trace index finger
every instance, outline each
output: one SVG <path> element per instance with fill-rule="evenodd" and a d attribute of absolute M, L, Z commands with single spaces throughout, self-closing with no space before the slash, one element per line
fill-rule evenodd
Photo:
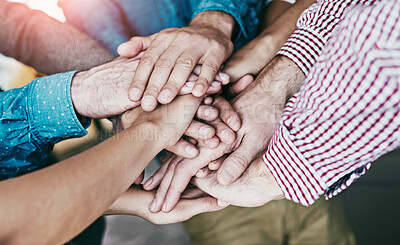
<path fill-rule="evenodd" d="M 165 212 L 170 212 L 176 205 L 182 193 L 183 192 L 193 176 L 202 168 L 208 165 L 209 162 L 214 160 L 222 156 L 231 150 L 231 146 L 221 143 L 216 149 L 201 148 L 199 156 L 193 159 L 185 159 L 183 160 L 175 166 L 174 175 L 171 180 L 170 185 L 166 194 L 162 210 Z"/>
<path fill-rule="evenodd" d="M 204 62 L 202 65 L 198 80 L 195 85 L 192 92 L 194 96 L 199 97 L 204 95 L 213 81 L 223 62 L 223 57 L 218 56 L 214 54 L 211 54 L 206 57 L 205 56 Z"/>

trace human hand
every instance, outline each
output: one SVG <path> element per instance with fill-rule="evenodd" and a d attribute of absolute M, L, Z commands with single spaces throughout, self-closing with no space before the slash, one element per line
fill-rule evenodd
<path fill-rule="evenodd" d="M 87 71 L 83 71 L 79 72 L 73 77 L 71 85 L 71 98 L 76 112 L 81 115 L 92 118 L 102 118 L 117 115 L 129 109 L 139 106 L 141 102 L 133 102 L 128 98 L 127 93 L 130 84 L 133 78 L 140 59 L 144 53 L 142 53 L 130 59 L 120 57 L 110 62 L 93 68 Z M 200 71 L 200 67 L 196 67 L 178 94 L 181 95 L 190 94 Z M 214 82 L 207 92 L 211 94 L 221 91 L 221 82 Z"/>
<path fill-rule="evenodd" d="M 143 190 L 139 187 L 131 187 L 119 198 L 111 205 L 105 213 L 107 215 L 117 214 L 134 215 L 141 217 L 155 224 L 160 225 L 182 222 L 189 219 L 195 215 L 202 213 L 221 210 L 227 206 L 227 204 L 220 202 L 215 198 L 210 196 L 203 196 L 185 199 L 180 200 L 175 209 L 171 212 L 167 214 L 165 213 L 152 213 L 147 209 L 155 195 L 155 191 L 148 192 Z"/>
<path fill-rule="evenodd" d="M 228 186 L 220 184 L 217 179 L 217 175 L 215 170 L 206 177 L 202 178 L 194 177 L 192 183 L 205 192 L 221 201 L 237 206 L 250 207 L 256 207 L 264 205 L 270 201 L 275 200 L 283 199 L 284 197 L 283 193 L 270 171 L 263 161 L 262 154 L 253 161 L 242 175 L 235 182 Z"/>
<path fill-rule="evenodd" d="M 192 121 L 184 133 L 190 140 L 186 140 L 182 138 L 175 144 L 166 149 L 181 157 L 190 158 L 196 157 L 199 153 L 198 148 L 194 145 L 198 144 L 200 146 L 207 148 L 216 148 L 220 143 L 220 141 L 227 143 L 233 142 L 235 138 L 235 133 L 240 127 L 240 120 L 237 114 L 233 111 L 228 102 L 227 102 L 221 97 L 217 96 L 214 100 L 210 97 L 205 98 L 202 105 L 201 104 L 196 113 L 195 120 Z M 139 110 L 134 111 L 128 111 L 114 120 L 114 133 L 118 133 L 123 130 L 131 126 L 139 116 L 138 114 Z M 200 122 L 200 120 L 201 120 L 207 123 Z M 194 100 L 198 100 L 195 97 Z"/>
<path fill-rule="evenodd" d="M 152 212 L 156 212 L 160 211 L 163 205 L 164 199 L 167 192 L 171 195 L 173 195 L 167 198 L 178 201 L 180 195 L 185 189 L 191 178 L 198 171 L 207 165 L 211 161 L 218 158 L 226 152 L 229 152 L 233 147 L 232 143 L 235 142 L 235 135 L 233 134 L 228 137 L 229 141 L 222 141 L 215 150 L 200 146 L 199 145 L 200 151 L 199 157 L 194 158 L 192 162 L 188 160 L 190 159 L 177 156 L 173 161 L 167 161 L 144 185 L 145 190 L 151 190 L 155 188 L 159 185 L 155 199 L 150 208 Z M 214 127 L 222 121 L 226 123 L 237 132 L 241 125 L 239 117 L 233 109 L 229 102 L 221 97 L 217 96 L 214 101 L 213 106 L 217 107 L 221 113 L 220 114 L 220 118 L 212 122 L 208 122 Z M 229 129 L 226 125 L 221 135 L 229 135 Z M 163 206 L 163 210 L 167 210 L 167 208 Z M 172 186 L 171 190 L 168 189 Z"/>
<path fill-rule="evenodd" d="M 165 104 L 171 102 L 178 93 L 194 68 L 198 64 L 202 64 L 201 71 L 192 93 L 198 97 L 204 95 L 215 77 L 223 62 L 231 55 L 233 48 L 231 40 L 232 31 L 235 24 L 233 17 L 223 12 L 217 11 L 206 11 L 197 15 L 187 27 L 179 28 L 167 29 L 149 37 L 134 37 L 128 42 L 122 45 L 117 49 L 120 55 L 126 57 L 131 57 L 136 55 L 143 50 L 146 50 L 138 66 L 137 72 L 129 89 L 129 98 L 136 102 L 141 100 L 143 108 L 147 111 L 153 111 L 158 102 Z M 229 83 L 229 77 L 225 74 L 221 74 L 219 79 L 225 84 Z"/>
<path fill-rule="evenodd" d="M 228 87 L 228 95 L 234 97 L 237 93 L 237 89 L 247 85 L 253 81 L 251 76 L 257 76 L 260 72 L 272 59 L 294 31 L 295 31 L 297 19 L 299 18 L 301 13 L 313 3 L 317 0 L 299 0 L 294 4 L 292 5 L 284 1 L 271 1 L 266 9 L 264 22 L 262 28 L 264 29 L 258 36 L 245 46 L 234 53 L 225 64 L 223 71 L 229 75 L 233 84 Z"/>
<path fill-rule="evenodd" d="M 263 71 L 252 84 L 235 98 L 232 102 L 233 109 L 237 112 L 242 120 L 242 126 L 237 133 L 236 140 L 231 144 L 226 144 L 222 143 L 214 149 L 210 149 L 200 148 L 200 153 L 195 159 L 177 159 L 169 163 L 164 172 L 157 173 L 148 187 L 146 182 L 144 188 L 149 189 L 153 188 L 160 183 L 152 211 L 157 212 L 161 210 L 167 212 L 171 210 L 179 199 L 179 197 L 192 177 L 201 169 L 209 164 L 213 170 L 218 169 L 216 176 L 218 182 L 224 185 L 229 185 L 239 178 L 255 157 L 266 150 L 269 142 L 279 123 L 280 117 L 287 99 L 297 90 L 301 83 L 296 81 L 304 81 L 304 75 L 298 67 L 291 61 L 284 57 L 277 57 Z M 226 154 L 234 151 L 225 158 L 221 158 Z"/>
<path fill-rule="evenodd" d="M 140 56 L 129 59 L 118 58 L 110 62 L 90 69 L 91 70 L 79 72 L 73 77 L 71 85 L 71 98 L 76 112 L 81 115 L 92 118 L 103 118 L 119 114 L 129 109 L 139 106 L 141 102 L 134 102 L 130 101 L 126 94 L 128 88 L 131 80 L 139 63 Z"/>

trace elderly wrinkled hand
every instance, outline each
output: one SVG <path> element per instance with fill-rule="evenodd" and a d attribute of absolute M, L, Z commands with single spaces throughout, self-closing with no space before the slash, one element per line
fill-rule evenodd
<path fill-rule="evenodd" d="M 198 63 L 202 65 L 192 92 L 197 97 L 204 95 L 212 84 L 215 78 L 219 83 L 213 83 L 220 88 L 221 84 L 225 84 L 229 83 L 229 76 L 223 73 L 216 76 L 218 71 L 223 63 L 231 54 L 233 50 L 233 44 L 231 40 L 232 32 L 235 25 L 235 21 L 233 17 L 223 12 L 217 11 L 207 11 L 197 15 L 187 27 L 168 29 L 162 31 L 149 37 L 134 37 L 129 41 L 121 45 L 118 49 L 120 55 L 126 57 L 131 57 L 136 55 L 143 50 L 146 50 L 140 62 L 132 83 L 129 89 L 129 98 L 135 102 L 141 101 L 142 107 L 147 111 L 152 111 L 157 106 L 158 102 L 165 104 L 170 103 L 178 93 Z"/>

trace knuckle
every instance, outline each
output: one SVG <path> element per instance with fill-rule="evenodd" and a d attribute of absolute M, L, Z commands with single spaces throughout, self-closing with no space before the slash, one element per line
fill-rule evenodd
<path fill-rule="evenodd" d="M 171 91 L 178 91 L 180 88 L 181 87 L 180 84 L 179 84 L 175 81 L 169 81 L 167 85 L 166 84 L 166 88 L 167 88 Z"/>
<path fill-rule="evenodd" d="M 211 43 L 212 47 L 213 47 L 218 50 L 225 50 L 227 49 L 227 45 L 226 44 L 222 44 L 222 43 L 216 40 L 212 40 Z"/>
<path fill-rule="evenodd" d="M 240 155 L 236 155 L 236 156 L 232 158 L 232 166 L 237 169 L 240 173 L 241 174 L 247 167 L 247 162 L 246 158 Z"/>
<path fill-rule="evenodd" d="M 185 68 L 192 68 L 194 66 L 194 62 L 191 58 L 187 57 L 181 57 L 176 61 L 176 65 L 178 65 Z"/>
<path fill-rule="evenodd" d="M 180 31 L 177 35 L 176 37 L 176 41 L 186 41 L 189 37 L 190 39 L 191 34 L 186 31 Z"/>
<path fill-rule="evenodd" d="M 160 59 L 155 65 L 156 67 L 161 68 L 172 68 L 173 66 L 173 62 L 169 59 Z"/>
<path fill-rule="evenodd" d="M 160 88 L 160 87 L 154 84 L 149 84 L 146 89 L 146 94 L 155 94 L 159 92 Z"/>
<path fill-rule="evenodd" d="M 141 58 L 140 63 L 142 65 L 148 66 L 152 66 L 154 63 L 153 59 L 149 56 L 145 56 Z"/>
<path fill-rule="evenodd" d="M 209 71 L 213 73 L 217 73 L 217 72 L 219 69 L 219 65 L 216 64 L 211 62 L 210 62 L 203 64 L 202 69 L 207 69 Z"/>

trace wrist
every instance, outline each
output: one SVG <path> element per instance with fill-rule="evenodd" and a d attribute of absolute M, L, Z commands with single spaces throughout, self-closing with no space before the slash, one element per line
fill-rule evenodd
<path fill-rule="evenodd" d="M 259 77 L 256 82 L 256 86 L 258 86 L 260 91 L 270 97 L 274 98 L 276 102 L 280 104 L 285 105 L 288 100 L 298 91 L 301 85 L 305 78 L 305 76 L 301 69 L 291 60 L 284 56 L 276 56 L 261 73 Z"/>
<path fill-rule="evenodd" d="M 74 109 L 78 117 L 81 116 L 88 116 L 87 110 L 88 108 L 89 103 L 87 89 L 85 89 L 85 82 L 84 82 L 86 78 L 85 72 L 77 72 L 72 79 L 71 84 L 71 98 Z"/>
<path fill-rule="evenodd" d="M 235 19 L 229 14 L 225 12 L 213 10 L 214 11 L 205 11 L 198 14 L 194 17 L 189 25 L 189 26 L 193 27 L 197 26 L 210 27 L 217 29 L 223 33 L 228 39 L 231 39 L 233 31 L 235 27 L 236 23 Z"/>

